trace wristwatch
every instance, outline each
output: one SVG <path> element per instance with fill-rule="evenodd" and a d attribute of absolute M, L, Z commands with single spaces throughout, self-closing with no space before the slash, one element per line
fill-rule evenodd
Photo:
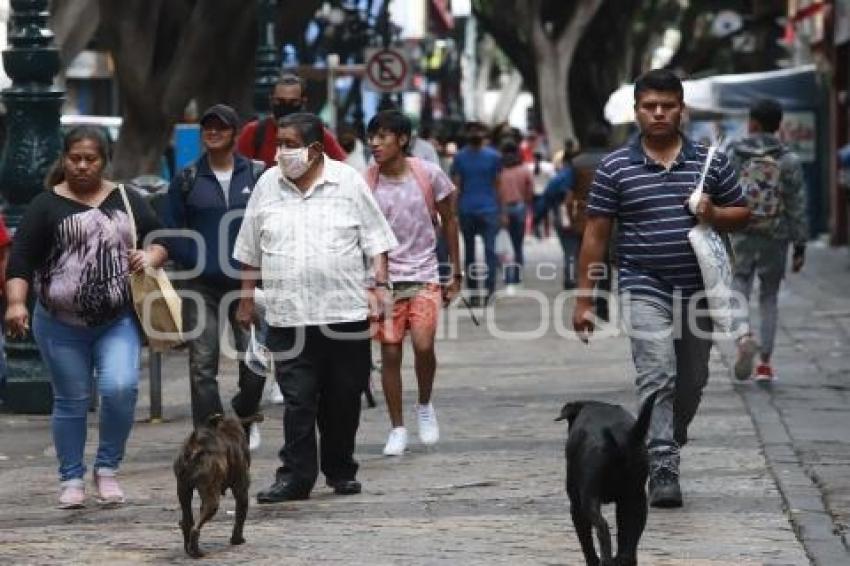
<path fill-rule="evenodd" d="M 463 280 L 465 277 L 465 273 L 462 271 L 461 271 L 453 274 L 453 279 L 458 280 Z"/>
<path fill-rule="evenodd" d="M 377 288 L 377 287 L 381 287 L 391 291 L 393 289 L 392 282 L 390 281 L 383 281 L 379 282 L 375 282 L 374 286 Z"/>

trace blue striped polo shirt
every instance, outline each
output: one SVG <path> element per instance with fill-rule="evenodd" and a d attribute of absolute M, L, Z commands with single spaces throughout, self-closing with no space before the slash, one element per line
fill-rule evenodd
<path fill-rule="evenodd" d="M 684 203 L 696 186 L 708 152 L 708 147 L 691 142 L 685 135 L 682 149 L 669 170 L 649 158 L 643 150 L 639 136 L 635 136 L 629 143 L 603 158 L 596 171 L 588 202 L 587 215 L 601 215 L 615 217 L 617 221 L 617 250 L 620 290 L 637 294 L 652 295 L 668 302 L 677 290 L 685 297 L 704 288 L 696 257 L 688 239 L 688 232 L 697 222 Z M 714 156 L 706 177 L 704 191 L 716 206 L 747 206 L 728 158 L 718 151 Z"/>

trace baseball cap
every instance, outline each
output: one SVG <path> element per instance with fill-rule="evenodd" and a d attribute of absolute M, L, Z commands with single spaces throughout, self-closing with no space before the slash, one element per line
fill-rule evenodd
<path fill-rule="evenodd" d="M 199 122 L 201 125 L 210 118 L 215 117 L 222 121 L 227 126 L 237 130 L 239 127 L 239 119 L 235 110 L 231 107 L 225 104 L 215 104 L 207 109 L 203 114 Z"/>

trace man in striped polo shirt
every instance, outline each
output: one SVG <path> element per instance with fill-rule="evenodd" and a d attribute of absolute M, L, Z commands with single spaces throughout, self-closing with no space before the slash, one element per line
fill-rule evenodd
<path fill-rule="evenodd" d="M 679 449 L 687 440 L 687 427 L 695 414 L 707 379 L 712 326 L 705 310 L 702 276 L 687 234 L 699 219 L 722 231 L 734 230 L 746 224 L 750 214 L 727 157 L 717 152 L 708 171 L 696 218 L 686 207 L 686 200 L 697 184 L 708 148 L 694 143 L 679 131 L 684 105 L 682 84 L 674 74 L 665 70 L 653 70 L 640 77 L 635 85 L 635 111 L 640 133 L 627 144 L 604 158 L 599 164 L 590 193 L 579 270 L 579 292 L 573 322 L 575 330 L 585 342 L 594 328 L 592 293 L 595 273 L 603 264 L 612 227 L 617 226 L 616 247 L 620 297 L 624 323 L 631 342 L 639 398 L 641 402 L 658 390 L 648 436 L 650 456 L 650 504 L 656 507 L 678 507 L 683 504 L 679 482 Z"/>

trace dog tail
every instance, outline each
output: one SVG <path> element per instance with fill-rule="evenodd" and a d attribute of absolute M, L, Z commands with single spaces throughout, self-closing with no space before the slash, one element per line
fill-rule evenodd
<path fill-rule="evenodd" d="M 630 437 L 631 445 L 636 446 L 643 446 L 648 430 L 656 398 L 659 392 L 655 391 L 648 397 L 641 407 L 635 424 L 630 433 Z"/>

